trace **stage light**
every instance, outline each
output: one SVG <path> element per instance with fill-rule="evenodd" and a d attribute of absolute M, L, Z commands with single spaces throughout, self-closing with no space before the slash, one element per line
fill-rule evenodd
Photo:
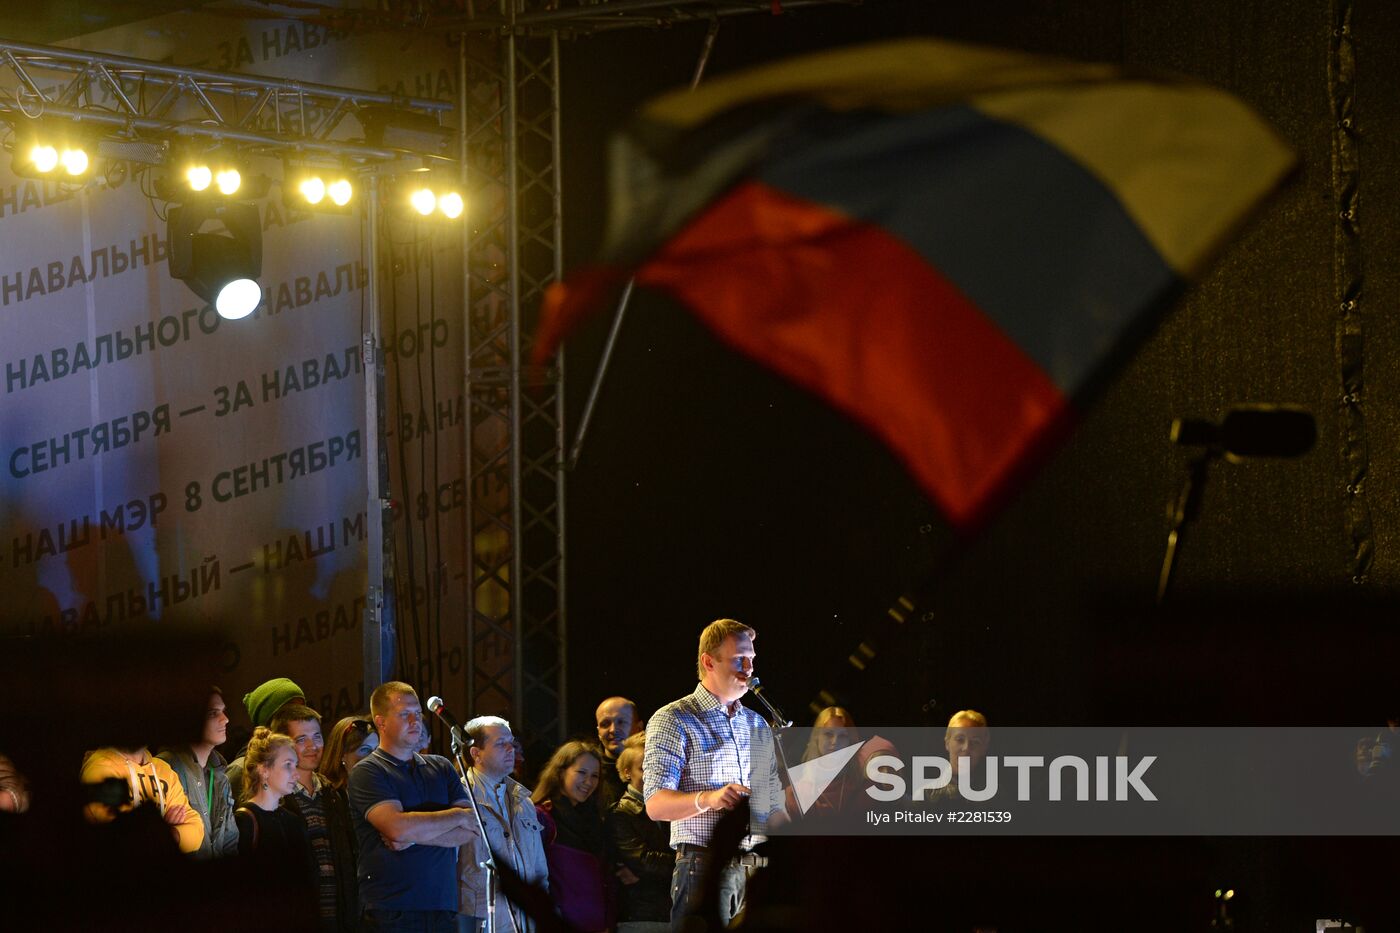
<path fill-rule="evenodd" d="M 265 174 L 247 172 L 247 165 L 241 162 L 237 153 L 223 148 L 208 150 L 193 148 L 186 144 L 183 150 L 174 154 L 168 161 L 172 168 L 155 179 L 155 194 L 162 200 L 184 203 L 199 199 L 218 199 L 236 197 L 253 201 L 266 195 L 270 184 Z"/>
<path fill-rule="evenodd" d="M 89 169 L 90 161 L 86 151 L 80 148 L 68 148 L 61 153 L 60 160 L 66 173 L 70 176 L 81 176 Z"/>
<path fill-rule="evenodd" d="M 447 218 L 455 220 L 460 217 L 464 209 L 464 200 L 460 194 L 454 191 L 445 194 L 438 198 L 438 207 Z"/>
<path fill-rule="evenodd" d="M 254 311 L 262 298 L 261 290 L 256 281 L 246 278 L 233 280 L 222 287 L 217 296 L 215 303 L 216 312 L 225 319 L 236 320 L 245 317 Z"/>
<path fill-rule="evenodd" d="M 12 169 L 17 175 L 55 180 L 65 183 L 84 181 L 93 167 L 93 160 L 89 151 L 94 147 L 89 137 L 71 127 L 42 123 L 20 129 L 17 141 L 13 148 Z"/>
<path fill-rule="evenodd" d="M 246 317 L 256 309 L 263 295 L 257 281 L 262 265 L 261 225 L 256 204 L 201 199 L 191 203 L 171 205 L 168 216 L 169 270 L 172 277 L 182 281 L 200 298 L 213 306 L 220 316 L 230 319 Z"/>
<path fill-rule="evenodd" d="M 227 196 L 235 194 L 239 190 L 242 180 L 240 172 L 233 168 L 227 168 L 218 172 L 215 179 L 219 192 Z"/>
<path fill-rule="evenodd" d="M 320 177 L 313 176 L 306 179 L 301 182 L 298 189 L 306 202 L 312 205 L 318 205 L 326 197 L 326 185 Z"/>
<path fill-rule="evenodd" d="M 320 212 L 349 214 L 350 206 L 355 194 L 354 185 L 346 171 L 340 167 L 287 162 L 284 166 L 282 187 L 284 203 L 290 208 L 303 210 L 312 209 Z"/>
<path fill-rule="evenodd" d="M 208 165 L 193 165 L 187 169 L 185 175 L 187 183 L 192 191 L 202 192 L 208 189 L 213 180 L 212 170 Z"/>
<path fill-rule="evenodd" d="M 335 205 L 342 207 L 347 205 L 353 196 L 353 187 L 350 181 L 344 178 L 331 182 L 326 191 Z"/>
<path fill-rule="evenodd" d="M 366 142 L 372 146 L 402 150 L 419 154 L 432 153 L 445 157 L 455 149 L 457 139 L 454 129 L 440 125 L 436 117 L 426 114 L 380 106 L 369 106 L 358 109 L 356 116 L 364 130 Z"/>
<path fill-rule="evenodd" d="M 38 172 L 47 174 L 55 169 L 59 162 L 59 153 L 53 146 L 45 145 L 35 145 L 30 152 L 30 162 Z"/>
<path fill-rule="evenodd" d="M 414 210 L 425 217 L 432 214 L 436 206 L 437 199 L 433 191 L 427 188 L 420 188 L 411 193 L 410 202 Z"/>

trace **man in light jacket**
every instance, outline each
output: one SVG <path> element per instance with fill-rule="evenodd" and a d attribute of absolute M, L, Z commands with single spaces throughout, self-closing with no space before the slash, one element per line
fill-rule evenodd
<path fill-rule="evenodd" d="M 205 832 L 204 839 L 196 853 L 201 858 L 237 855 L 239 835 L 234 816 L 234 799 L 224 760 L 215 747 L 226 742 L 228 719 L 222 694 L 218 687 L 213 687 L 207 704 L 201 741 L 189 746 L 165 749 L 157 757 L 169 765 L 178 778 L 190 805 L 201 816 Z"/>
<path fill-rule="evenodd" d="M 491 855 L 497 866 L 510 870 L 527 884 L 545 891 L 548 885 L 548 869 L 542 837 L 542 827 L 530 797 L 531 791 L 510 776 L 515 764 L 514 741 L 509 722 L 499 717 L 484 716 L 469 720 L 464 729 L 473 742 L 470 749 L 471 765 L 466 778 L 482 819 L 489 851 L 479 838 L 461 848 L 458 856 L 459 911 L 465 921 L 475 921 L 475 929 L 480 929 L 487 914 L 486 872 L 479 866 Z M 498 884 L 496 915 L 496 933 L 532 933 L 534 925 L 521 908 L 501 895 Z"/>

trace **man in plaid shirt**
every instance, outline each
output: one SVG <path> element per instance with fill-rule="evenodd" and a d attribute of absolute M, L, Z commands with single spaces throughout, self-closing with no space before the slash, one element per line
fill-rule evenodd
<path fill-rule="evenodd" d="M 754 667 L 754 629 L 732 619 L 719 619 L 705 628 L 700 637 L 697 664 L 698 686 L 694 692 L 659 709 L 648 722 L 643 770 L 647 814 L 654 820 L 671 822 L 671 846 L 678 851 L 672 886 L 672 918 L 678 929 L 682 918 L 695 910 L 710 837 L 723 814 L 748 799 L 751 813 L 750 831 L 742 844 L 748 852 L 721 867 L 720 916 L 726 926 L 743 908 L 747 879 L 765 861 L 750 850 L 765 839 L 763 830 L 787 822 L 783 792 L 779 781 L 773 734 L 766 721 L 739 701 L 748 690 Z"/>

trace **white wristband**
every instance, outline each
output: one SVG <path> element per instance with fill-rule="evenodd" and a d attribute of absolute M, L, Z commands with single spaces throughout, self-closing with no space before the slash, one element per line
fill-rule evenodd
<path fill-rule="evenodd" d="M 695 793 L 695 802 L 694 804 L 698 814 L 707 812 L 712 808 L 705 806 L 701 806 L 700 799 L 703 791 Z"/>

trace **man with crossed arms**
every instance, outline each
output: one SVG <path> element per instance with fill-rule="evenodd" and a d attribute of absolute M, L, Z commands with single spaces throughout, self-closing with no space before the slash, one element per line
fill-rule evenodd
<path fill-rule="evenodd" d="M 694 692 L 661 708 L 648 722 L 643 766 L 646 813 L 654 820 L 671 822 L 671 845 L 678 853 L 673 879 L 672 924 L 679 930 L 685 916 L 701 908 L 699 885 L 705 869 L 710 838 L 723 813 L 748 798 L 751 812 L 750 833 L 743 839 L 744 854 L 720 866 L 720 919 L 727 927 L 743 910 L 748 877 L 766 861 L 750 851 L 765 839 L 762 830 L 779 826 L 787 821 L 771 729 L 763 718 L 740 703 L 753 675 L 755 631 L 733 619 L 719 619 L 701 632 L 697 662 L 698 685 Z"/>
<path fill-rule="evenodd" d="M 456 870 L 457 847 L 474 842 L 478 833 L 466 791 L 449 761 L 441 756 L 418 754 L 424 729 L 421 705 L 414 689 L 406 683 L 392 681 L 379 686 L 370 697 L 371 712 L 380 737 L 380 746 L 351 770 L 347 788 L 359 847 L 358 873 L 364 929 L 378 933 L 456 933 L 458 897 Z"/>

